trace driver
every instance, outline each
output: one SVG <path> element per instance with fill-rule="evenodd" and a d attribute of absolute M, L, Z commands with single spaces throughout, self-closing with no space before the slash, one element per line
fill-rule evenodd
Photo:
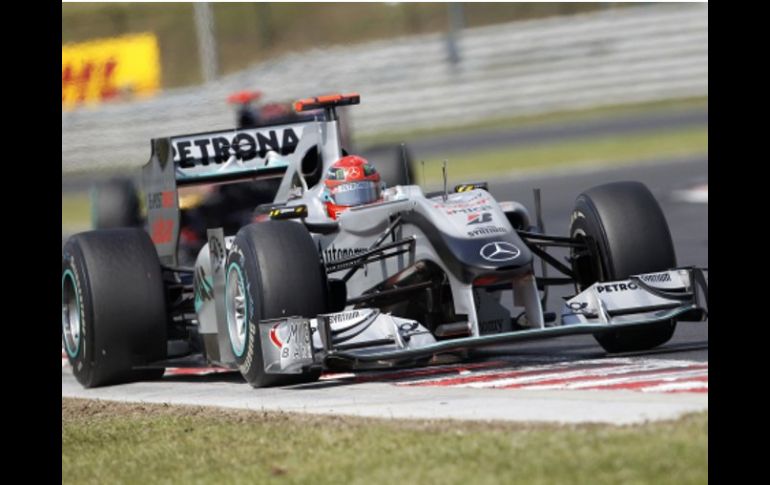
<path fill-rule="evenodd" d="M 382 184 L 380 176 L 372 164 L 362 157 L 350 155 L 342 158 L 332 164 L 327 173 L 324 183 L 323 200 L 326 206 L 328 214 L 332 219 L 336 219 L 339 214 L 351 207 L 372 203 L 381 199 Z"/>

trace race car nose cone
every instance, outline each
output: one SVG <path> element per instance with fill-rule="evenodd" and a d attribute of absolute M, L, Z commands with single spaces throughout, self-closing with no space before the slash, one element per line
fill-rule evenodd
<path fill-rule="evenodd" d="M 453 272 L 460 280 L 468 283 L 481 277 L 490 277 L 496 281 L 500 282 L 530 271 L 533 258 L 532 253 L 523 243 L 515 232 L 484 239 L 466 239 L 454 238 L 444 235 L 442 239 L 446 247 L 442 255 L 444 260 L 453 264 L 447 264 Z"/>

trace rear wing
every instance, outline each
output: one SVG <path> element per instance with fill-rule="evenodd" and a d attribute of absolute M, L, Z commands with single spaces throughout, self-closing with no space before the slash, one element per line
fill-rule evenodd
<path fill-rule="evenodd" d="M 175 178 L 179 186 L 231 181 L 236 180 L 282 176 L 288 167 L 287 159 L 299 151 L 303 156 L 305 151 L 318 143 L 318 124 L 314 121 L 303 122 L 281 125 L 218 131 L 171 137 L 170 142 Z M 305 148 L 299 146 L 302 140 Z"/>
<path fill-rule="evenodd" d="M 319 109 L 330 112 L 327 116 L 329 118 L 336 118 L 336 113 L 334 113 L 334 109 L 339 106 L 346 106 L 360 104 L 360 95 L 357 93 L 350 93 L 348 94 L 336 94 L 307 98 L 299 100 L 294 103 L 294 108 L 296 112 L 300 112 Z"/>
<path fill-rule="evenodd" d="M 151 158 L 142 170 L 143 184 L 146 200 L 148 231 L 156 247 L 162 263 L 176 266 L 179 229 L 179 205 L 178 188 L 187 186 L 278 178 L 282 179 L 275 201 L 279 202 L 287 198 L 296 174 L 301 168 L 303 159 L 308 156 L 318 156 L 324 143 L 325 123 L 313 120 L 296 123 L 209 132 L 155 139 L 151 141 Z"/>
<path fill-rule="evenodd" d="M 299 100 L 294 107 L 298 113 L 319 109 L 324 112 L 309 120 L 247 128 L 217 131 L 153 139 L 151 157 L 141 170 L 146 200 L 148 231 L 156 248 L 162 264 L 178 266 L 177 250 L 180 226 L 178 187 L 196 185 L 276 178 L 282 179 L 273 203 L 286 203 L 296 174 L 300 173 L 304 160 L 310 159 L 320 164 L 321 173 L 325 172 L 329 165 L 342 156 L 336 107 L 361 103 L 357 93 L 339 94 Z"/>

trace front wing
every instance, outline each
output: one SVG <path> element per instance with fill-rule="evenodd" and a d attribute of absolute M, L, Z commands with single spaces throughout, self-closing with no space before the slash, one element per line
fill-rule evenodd
<path fill-rule="evenodd" d="M 350 310 L 309 319 L 298 317 L 282 318 L 260 323 L 264 364 L 266 373 L 300 373 L 314 367 L 343 367 L 356 368 L 387 367 L 432 357 L 439 354 L 489 346 L 581 334 L 593 334 L 653 324 L 674 319 L 684 321 L 702 321 L 707 318 L 708 306 L 707 270 L 699 268 L 681 268 L 668 271 L 633 276 L 626 280 L 596 283 L 565 302 L 560 323 L 550 327 L 511 331 L 481 336 L 437 341 L 430 331 L 417 322 L 380 313 L 377 309 Z"/>

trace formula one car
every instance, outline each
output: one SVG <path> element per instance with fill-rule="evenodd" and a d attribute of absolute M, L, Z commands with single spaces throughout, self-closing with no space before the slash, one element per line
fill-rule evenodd
<path fill-rule="evenodd" d="M 148 211 L 148 232 L 138 228 L 99 230 L 73 235 L 62 251 L 62 330 L 64 345 L 78 382 L 87 387 L 160 377 L 166 367 L 217 365 L 238 370 L 254 388 L 315 381 L 325 369 L 364 369 L 427 364 L 480 347 L 577 334 L 592 334 L 608 353 L 649 349 L 669 341 L 678 321 L 704 321 L 708 308 L 707 269 L 678 266 L 665 216 L 649 190 L 638 182 L 613 183 L 588 189 L 577 198 L 567 237 L 543 234 L 538 209 L 535 220 L 521 203 L 495 200 L 484 183 L 468 183 L 430 195 L 414 184 L 387 188 L 379 200 L 330 216 L 322 200 L 323 183 L 309 183 L 300 167 L 308 153 L 316 153 L 324 174 L 341 156 L 336 107 L 359 104 L 358 94 L 326 96 L 297 101 L 295 110 L 324 109 L 325 118 L 286 124 L 153 139 L 151 159 L 143 169 Z M 273 202 L 256 209 L 256 222 L 246 225 L 233 236 L 225 236 L 221 227 L 212 227 L 193 267 L 178 264 L 179 188 L 202 183 L 273 179 L 281 181 Z M 576 292 L 563 303 L 560 317 L 544 308 L 546 288 L 553 285 L 572 285 Z M 536 273 L 536 259 L 564 274 L 558 278 Z M 569 247 L 570 255 L 566 264 L 547 252 L 548 247 Z M 504 305 L 503 296 L 512 297 L 513 312 Z"/>

